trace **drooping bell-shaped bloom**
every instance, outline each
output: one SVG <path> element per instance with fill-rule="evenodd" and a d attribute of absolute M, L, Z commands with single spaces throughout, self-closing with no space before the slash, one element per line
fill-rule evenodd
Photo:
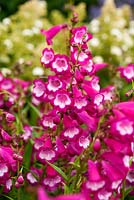
<path fill-rule="evenodd" d="M 85 124 L 86 124 L 90 132 L 91 131 L 95 131 L 97 127 L 97 121 L 94 117 L 90 116 L 87 112 L 83 110 L 82 112 L 77 113 L 78 116 L 81 121 Z"/>
<path fill-rule="evenodd" d="M 133 101 L 129 101 L 127 102 L 123 102 L 119 103 L 114 106 L 114 109 L 116 109 L 120 111 L 128 117 L 126 118 L 132 118 L 130 119 L 134 120 L 134 108 L 133 110 L 134 106 L 134 102 Z"/>
<path fill-rule="evenodd" d="M 46 36 L 46 40 L 48 45 L 52 45 L 53 44 L 52 40 L 56 35 L 57 34 L 63 29 L 67 28 L 67 24 L 62 24 L 54 26 L 48 30 L 41 29 L 41 33 Z"/>
<path fill-rule="evenodd" d="M 10 135 L 4 130 L 0 128 L 0 136 L 2 140 L 7 142 L 11 142 L 12 139 Z"/>

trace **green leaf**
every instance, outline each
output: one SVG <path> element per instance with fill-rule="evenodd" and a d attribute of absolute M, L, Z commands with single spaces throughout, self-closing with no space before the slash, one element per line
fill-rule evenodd
<path fill-rule="evenodd" d="M 128 194 L 129 196 L 129 194 L 132 190 L 132 188 L 128 188 L 125 192 L 125 196 L 126 198 Z"/>
<path fill-rule="evenodd" d="M 64 172 L 58 167 L 51 163 L 47 161 L 47 163 L 59 173 L 64 179 L 65 180 L 66 180 L 67 182 L 68 178 Z"/>
<path fill-rule="evenodd" d="M 69 162 L 69 164 L 73 165 L 76 169 L 80 169 L 80 164 L 76 162 Z"/>
<path fill-rule="evenodd" d="M 72 192 L 70 188 L 65 184 L 64 187 L 64 194 L 71 194 Z"/>
<path fill-rule="evenodd" d="M 16 124 L 17 130 L 17 134 L 19 134 L 23 132 L 23 129 L 21 121 L 18 116 L 17 114 L 15 115 L 16 119 Z"/>
<path fill-rule="evenodd" d="M 23 164 L 25 167 L 25 168 L 29 169 L 30 165 L 30 160 L 32 152 L 32 143 L 30 140 L 27 145 L 25 147 L 24 155 L 23 160 Z"/>
<path fill-rule="evenodd" d="M 39 111 L 34 105 L 29 102 L 28 103 L 28 104 L 39 117 L 41 116 Z"/>
<path fill-rule="evenodd" d="M 5 198 L 4 199 L 6 198 L 10 200 L 14 200 L 14 199 L 6 195 L 1 195 Z"/>

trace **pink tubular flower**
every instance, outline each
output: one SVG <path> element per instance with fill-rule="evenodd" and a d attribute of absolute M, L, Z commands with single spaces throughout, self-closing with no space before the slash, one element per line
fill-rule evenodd
<path fill-rule="evenodd" d="M 96 72 L 104 68 L 109 64 L 106 63 L 96 63 L 98 64 L 94 64 L 94 68 L 95 72 Z"/>
<path fill-rule="evenodd" d="M 47 128 L 55 129 L 57 124 L 59 123 L 60 119 L 60 117 L 56 111 L 51 111 L 53 112 L 50 112 L 42 116 L 41 122 L 42 126 L 46 129 Z"/>
<path fill-rule="evenodd" d="M 12 138 L 11 137 L 7 132 L 0 128 L 0 136 L 2 139 L 3 140 L 7 142 L 11 142 Z"/>
<path fill-rule="evenodd" d="M 42 34 L 46 36 L 46 40 L 48 45 L 52 45 L 52 40 L 55 36 L 57 34 L 63 29 L 67 28 L 67 24 L 62 24 L 54 26 L 48 30 L 46 30 L 42 29 L 41 32 Z"/>
<path fill-rule="evenodd" d="M 87 200 L 84 195 L 79 193 L 80 194 L 75 194 L 63 195 L 59 195 L 59 196 L 54 198 L 50 197 L 48 197 L 43 188 L 44 187 L 39 187 L 38 190 L 38 200 Z M 90 199 L 91 198 L 87 199 L 90 200 Z"/>
<path fill-rule="evenodd" d="M 39 152 L 37 156 L 39 160 L 43 163 L 45 162 L 43 161 L 53 161 L 55 159 L 56 155 L 55 151 L 51 149 L 40 148 Z"/>
<path fill-rule="evenodd" d="M 114 106 L 114 110 L 118 110 L 122 112 L 121 113 L 126 115 L 128 119 L 129 118 L 133 120 L 134 120 L 134 108 L 133 110 L 134 106 L 134 102 L 133 101 L 129 101 L 127 102 L 123 102 L 119 103 Z"/>
<path fill-rule="evenodd" d="M 71 39 L 71 43 L 76 44 L 83 44 L 81 43 L 86 42 L 92 38 L 92 35 L 89 33 L 87 33 L 87 29 L 86 26 L 80 26 L 82 27 L 74 28 L 72 31 L 73 37 Z"/>
<path fill-rule="evenodd" d="M 101 89 L 101 94 L 103 95 L 104 99 L 104 101 L 110 101 L 111 102 L 115 95 L 115 90 L 114 92 L 115 88 L 114 86 L 108 86 L 105 88 Z"/>
<path fill-rule="evenodd" d="M 38 182 L 37 178 L 32 174 L 34 173 L 28 172 L 26 176 L 27 180 L 30 184 L 34 185 Z M 36 176 L 37 176 L 37 175 L 36 174 Z"/>
<path fill-rule="evenodd" d="M 84 109 L 82 112 L 77 113 L 78 116 L 81 121 L 85 124 L 86 124 L 90 132 L 91 131 L 95 131 L 97 127 L 97 119 L 96 119 L 88 114 Z"/>
<path fill-rule="evenodd" d="M 82 74 L 87 74 L 91 75 L 94 71 L 94 65 L 92 59 L 88 59 L 87 62 L 86 62 L 82 65 L 80 66 L 80 70 Z"/>
<path fill-rule="evenodd" d="M 11 122 L 15 121 L 15 116 L 12 114 L 8 112 L 4 112 L 5 118 L 6 116 L 6 121 L 10 123 L 13 123 Z"/>
<path fill-rule="evenodd" d="M 63 85 L 66 85 L 64 84 L 63 83 L 57 76 L 49 76 L 48 78 L 48 82 L 47 87 L 48 91 L 56 92 L 58 90 L 64 87 Z"/>
<path fill-rule="evenodd" d="M 69 128 L 65 129 L 63 135 L 68 138 L 71 139 L 77 135 L 79 134 L 79 129 L 76 127 L 67 127 Z"/>
<path fill-rule="evenodd" d="M 115 127 L 116 125 L 116 129 L 120 134 L 120 135 L 124 136 L 122 135 L 128 135 L 126 134 L 130 135 L 134 133 L 133 124 L 133 122 L 128 120 L 129 119 L 123 119 L 117 122 L 116 123 Z"/>
<path fill-rule="evenodd" d="M 71 59 L 74 64 L 78 63 L 76 64 L 82 64 L 83 65 L 87 63 L 89 59 L 89 57 L 87 53 L 82 51 L 80 52 L 79 53 L 78 49 L 74 48 L 72 52 L 71 50 Z"/>
<path fill-rule="evenodd" d="M 45 64 L 45 67 L 49 66 L 49 64 L 53 61 L 54 57 L 54 53 L 53 49 L 49 48 L 51 49 L 45 48 L 42 53 L 41 62 L 44 66 Z"/>
<path fill-rule="evenodd" d="M 28 141 L 29 137 L 30 139 L 32 135 L 32 129 L 29 125 L 25 125 L 24 128 L 24 132 L 21 137 L 22 137 L 25 142 Z"/>
<path fill-rule="evenodd" d="M 55 198 L 54 200 L 87 200 L 86 197 L 82 194 L 70 194 L 68 195 L 61 195 Z M 90 200 L 90 198 L 87 199 Z"/>
<path fill-rule="evenodd" d="M 54 105 L 59 107 L 60 109 L 64 109 L 68 106 L 71 105 L 71 100 L 68 93 L 63 91 L 64 92 L 61 91 L 57 93 L 54 100 Z"/>
<path fill-rule="evenodd" d="M 15 85 L 13 84 L 13 80 L 9 78 L 4 78 L 6 79 L 3 79 L 0 85 L 0 89 L 2 90 L 6 90 L 11 91 L 14 89 Z"/>
<path fill-rule="evenodd" d="M 46 96 L 46 87 L 44 82 L 40 80 L 35 80 L 34 82 L 33 93 L 34 97 L 40 100 L 41 99 Z"/>
<path fill-rule="evenodd" d="M 98 93 L 98 94 L 95 95 L 94 100 L 94 104 L 97 106 L 99 106 L 103 103 L 104 97 L 103 95 Z"/>
<path fill-rule="evenodd" d="M 80 110 L 86 107 L 88 103 L 88 102 L 86 98 L 79 89 L 75 86 L 73 88 L 73 95 L 74 107 L 78 109 L 79 110 Z"/>
<path fill-rule="evenodd" d="M 52 70 L 53 70 L 58 73 L 61 73 L 69 70 L 69 60 L 67 56 L 66 55 L 62 55 L 59 54 L 55 55 L 54 59 L 51 65 L 52 66 Z"/>
<path fill-rule="evenodd" d="M 6 163 L 8 166 L 9 167 L 10 167 L 12 171 L 16 171 L 17 167 L 16 169 L 17 165 L 16 160 L 14 160 L 13 155 L 13 149 L 12 151 L 11 147 L 4 146 L 0 146 L 0 160 L 4 162 L 2 163 Z"/>
<path fill-rule="evenodd" d="M 119 67 L 118 69 L 120 72 L 121 77 L 124 77 L 128 82 L 132 82 L 130 81 L 134 80 L 134 64 L 130 64 L 125 67 Z"/>

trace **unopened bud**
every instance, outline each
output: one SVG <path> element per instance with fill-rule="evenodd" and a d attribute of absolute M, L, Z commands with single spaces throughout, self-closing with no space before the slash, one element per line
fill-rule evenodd
<path fill-rule="evenodd" d="M 15 186 L 18 190 L 19 189 L 21 185 L 20 185 L 18 181 L 15 182 Z"/>
<path fill-rule="evenodd" d="M 93 146 L 94 151 L 99 151 L 101 148 L 101 143 L 99 139 L 97 138 L 95 141 L 94 145 Z"/>
<path fill-rule="evenodd" d="M 18 179 L 17 177 L 17 181 L 19 184 L 23 184 L 24 180 L 23 176 L 21 175 L 19 175 Z"/>

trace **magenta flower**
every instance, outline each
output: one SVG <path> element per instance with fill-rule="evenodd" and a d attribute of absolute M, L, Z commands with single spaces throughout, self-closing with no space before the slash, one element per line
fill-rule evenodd
<path fill-rule="evenodd" d="M 94 71 L 94 65 L 92 59 L 88 59 L 85 63 L 80 66 L 80 70 L 82 74 L 87 74 L 91 75 Z"/>
<path fill-rule="evenodd" d="M 134 102 L 133 101 L 129 101 L 127 102 L 123 102 L 119 103 L 114 106 L 114 109 L 121 111 L 122 114 L 126 115 L 126 117 L 132 119 L 130 120 L 134 120 L 134 108 L 133 110 L 134 106 Z"/>
<path fill-rule="evenodd" d="M 56 76 L 49 76 L 48 79 L 47 89 L 51 92 L 51 91 L 54 92 L 55 92 L 60 89 L 64 87 L 65 89 L 65 84 L 63 84 L 63 82 Z"/>
<path fill-rule="evenodd" d="M 7 132 L 0 128 L 0 136 L 2 139 L 3 140 L 7 142 L 11 142 L 12 138 L 11 137 Z"/>
<path fill-rule="evenodd" d="M 64 108 L 65 110 L 67 106 L 71 105 L 71 100 L 68 93 L 63 91 L 64 92 L 61 91 L 57 93 L 55 97 L 54 102 L 53 101 L 54 106 L 58 107 L 63 110 Z"/>
<path fill-rule="evenodd" d="M 40 100 L 45 97 L 46 97 L 46 86 L 44 82 L 40 80 L 34 80 L 33 94 L 35 98 L 39 99 Z"/>
<path fill-rule="evenodd" d="M 83 194 L 71 194 L 69 195 L 61 195 L 55 198 L 54 200 L 87 200 L 87 199 Z M 90 196 L 88 199 L 88 200 L 90 200 Z"/>
<path fill-rule="evenodd" d="M 98 93 L 99 94 L 96 94 L 93 101 L 96 106 L 99 107 L 103 102 L 104 96 L 103 95 Z"/>
<path fill-rule="evenodd" d="M 32 133 L 32 129 L 29 125 L 25 125 L 24 128 L 24 132 L 21 137 L 22 137 L 25 142 L 27 142 L 30 137 L 31 139 Z"/>
<path fill-rule="evenodd" d="M 48 149 L 40 148 L 39 152 L 37 156 L 39 160 L 43 163 L 45 162 L 43 161 L 53 161 L 56 156 L 56 154 L 54 150 L 50 149 Z"/>
<path fill-rule="evenodd" d="M 4 78 L 0 84 L 0 88 L 1 90 L 5 90 L 12 91 L 14 88 L 15 87 L 13 83 L 13 80 L 9 78 L 5 78 L 5 80 Z"/>
<path fill-rule="evenodd" d="M 33 173 L 29 172 L 28 172 L 26 176 L 27 180 L 30 184 L 34 185 L 38 183 L 38 181 L 36 177 L 37 177 L 37 174 L 35 174 L 35 177 Z"/>
<path fill-rule="evenodd" d="M 54 57 L 54 53 L 53 49 L 49 48 L 51 49 L 45 48 L 42 52 L 41 62 L 44 66 L 45 64 L 45 67 L 49 66 L 49 64 L 53 61 Z"/>
<path fill-rule="evenodd" d="M 101 89 L 101 93 L 103 96 L 104 97 L 104 101 L 110 101 L 111 102 L 115 96 L 115 90 L 114 92 L 115 88 L 114 86 L 109 86 L 111 85 L 107 86 L 106 88 Z"/>
<path fill-rule="evenodd" d="M 14 115 L 8 112 L 4 112 L 6 119 L 7 122 L 12 123 L 14 120 L 15 122 L 15 118 L 16 119 Z"/>
<path fill-rule="evenodd" d="M 49 200 L 52 199 L 48 197 L 43 188 L 44 187 L 39 187 L 38 190 L 38 200 Z"/>
<path fill-rule="evenodd" d="M 73 35 L 71 39 L 71 43 L 74 44 L 80 44 L 85 43 L 89 40 L 92 39 L 92 35 L 89 33 L 87 33 L 87 27 L 86 26 L 82 26 L 80 27 L 79 27 L 72 29 L 72 33 Z"/>
<path fill-rule="evenodd" d="M 57 73 L 62 73 L 68 71 L 70 66 L 69 65 L 69 59 L 66 55 L 62 55 L 59 54 L 55 55 L 54 59 L 51 65 L 52 70 L 56 72 Z"/>
<path fill-rule="evenodd" d="M 71 52 L 71 59 L 74 64 L 76 64 L 85 65 L 89 60 L 89 55 L 85 52 L 83 51 L 79 52 L 77 48 L 73 48 Z"/>
<path fill-rule="evenodd" d="M 54 109 L 53 111 L 46 114 L 42 116 L 41 122 L 42 126 L 46 129 L 47 128 L 55 129 L 57 125 L 60 121 L 60 117 L 56 111 Z"/>
<path fill-rule="evenodd" d="M 63 29 L 67 28 L 67 24 L 62 24 L 54 26 L 48 30 L 46 30 L 42 29 L 41 32 L 42 34 L 46 36 L 46 40 L 48 45 L 52 45 L 52 40 L 56 35 L 57 34 Z"/>
<path fill-rule="evenodd" d="M 119 67 L 118 69 L 120 72 L 121 77 L 124 77 L 128 82 L 132 82 L 130 81 L 134 80 L 134 64 L 130 64 L 125 67 Z"/>
<path fill-rule="evenodd" d="M 126 134 L 130 135 L 134 133 L 134 131 L 133 127 L 134 123 L 133 122 L 128 120 L 129 119 L 123 119 L 121 120 L 115 123 L 117 124 L 114 126 L 116 126 L 116 130 L 121 134 L 119 135 L 126 135 Z"/>

